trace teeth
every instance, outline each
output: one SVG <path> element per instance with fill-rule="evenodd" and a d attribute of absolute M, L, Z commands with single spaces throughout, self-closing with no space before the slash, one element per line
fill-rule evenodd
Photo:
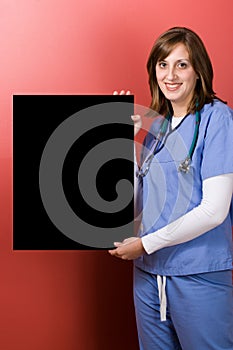
<path fill-rule="evenodd" d="M 167 87 L 171 88 L 175 88 L 181 85 L 179 84 L 166 84 Z"/>
<path fill-rule="evenodd" d="M 166 87 L 168 91 L 174 91 L 178 90 L 181 85 L 181 83 L 172 83 L 174 84 L 170 83 L 165 83 Z"/>

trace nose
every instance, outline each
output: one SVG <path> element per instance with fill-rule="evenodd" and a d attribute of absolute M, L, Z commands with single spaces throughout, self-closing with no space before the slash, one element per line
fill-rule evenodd
<path fill-rule="evenodd" d="M 167 77 L 165 77 L 169 80 L 171 80 L 171 81 L 175 79 L 176 77 L 176 72 L 175 67 L 171 66 L 169 68 L 168 66 Z"/>

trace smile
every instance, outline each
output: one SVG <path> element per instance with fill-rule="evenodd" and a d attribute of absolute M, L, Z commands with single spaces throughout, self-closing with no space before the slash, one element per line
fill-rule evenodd
<path fill-rule="evenodd" d="M 181 87 L 182 83 L 165 83 L 166 89 L 169 91 L 175 91 L 179 89 Z"/>

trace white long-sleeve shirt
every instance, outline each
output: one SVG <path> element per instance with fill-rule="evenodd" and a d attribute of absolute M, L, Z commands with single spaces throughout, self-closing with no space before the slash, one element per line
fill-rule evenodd
<path fill-rule="evenodd" d="M 195 238 L 221 224 L 227 216 L 232 198 L 233 186 L 233 173 L 209 178 L 203 181 L 203 197 L 201 203 L 196 207 L 178 219 L 162 228 L 154 232 L 142 237 L 142 243 L 145 250 L 148 254 L 150 254 L 162 248 L 186 242 Z"/>

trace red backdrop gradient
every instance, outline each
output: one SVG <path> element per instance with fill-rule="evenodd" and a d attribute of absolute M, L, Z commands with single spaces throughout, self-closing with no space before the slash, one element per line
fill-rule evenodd
<path fill-rule="evenodd" d="M 197 32 L 206 44 L 213 63 L 215 74 L 214 87 L 217 94 L 233 106 L 232 84 L 233 72 L 232 60 L 233 56 L 232 20 L 233 1 L 229 0 L 195 0 L 164 1 L 160 0 L 120 0 L 116 1 L 102 0 L 0 0 L 0 7 L 0 197 L 0 348 L 6 350 L 77 350 L 93 350 L 138 349 L 132 298 L 132 263 L 119 261 L 109 256 L 107 252 L 62 251 L 12 251 L 12 94 L 111 94 L 114 89 L 130 89 L 135 95 L 136 103 L 148 106 L 150 99 L 145 66 L 149 51 L 156 37 L 165 30 L 173 26 L 188 26 Z M 29 156 L 30 144 L 24 155 Z M 34 126 L 32 113 L 32 131 Z"/>

